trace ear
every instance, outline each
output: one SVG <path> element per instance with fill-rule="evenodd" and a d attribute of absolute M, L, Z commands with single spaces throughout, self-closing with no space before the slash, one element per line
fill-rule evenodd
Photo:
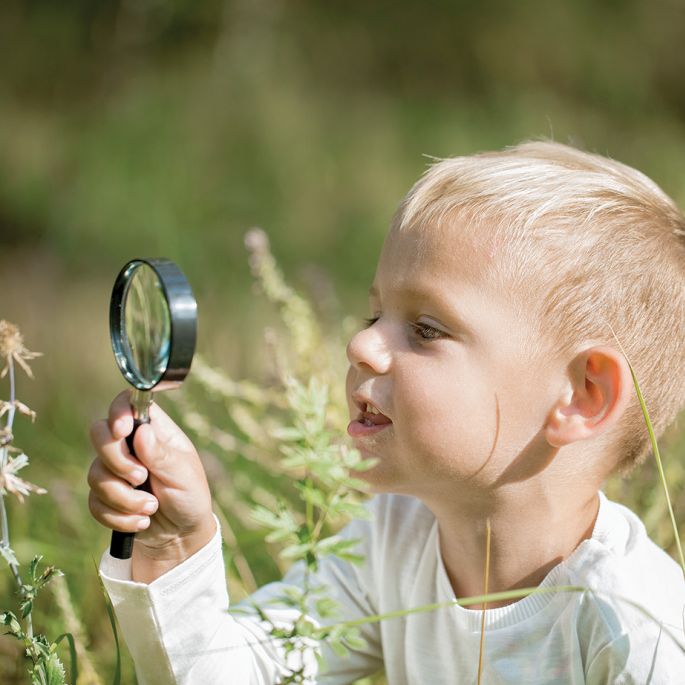
<path fill-rule="evenodd" d="M 544 431 L 545 438 L 550 445 L 558 447 L 597 436 L 606 431 L 616 423 L 630 402 L 634 386 L 627 361 L 621 352 L 607 346 L 598 346 L 584 350 L 574 358 L 568 368 L 568 381 L 564 387 L 564 394 L 558 401 L 548 416 Z"/>

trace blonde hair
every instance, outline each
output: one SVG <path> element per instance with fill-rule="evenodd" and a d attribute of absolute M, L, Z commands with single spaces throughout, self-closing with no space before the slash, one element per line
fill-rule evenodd
<path fill-rule="evenodd" d="M 588 342 L 617 346 L 610 329 L 614 330 L 634 368 L 658 437 L 673 422 L 685 399 L 685 219 L 672 200 L 647 176 L 619 162 L 554 142 L 528 142 L 500 151 L 441 160 L 432 165 L 406 196 L 392 223 L 396 230 L 443 226 L 461 233 L 496 251 L 492 272 L 501 288 L 508 288 L 514 302 L 537 305 L 535 350 L 546 349 L 572 358 Z M 613 435 L 613 461 L 625 472 L 644 459 L 651 446 L 635 392 Z"/>

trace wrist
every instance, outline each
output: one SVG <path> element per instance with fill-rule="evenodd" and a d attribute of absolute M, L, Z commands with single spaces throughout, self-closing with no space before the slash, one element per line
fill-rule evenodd
<path fill-rule="evenodd" d="M 150 583 L 185 561 L 209 543 L 216 533 L 217 525 L 212 514 L 198 527 L 190 532 L 171 536 L 161 544 L 152 545 L 147 544 L 145 540 L 136 538 L 132 552 L 131 574 L 132 580 L 136 582 Z"/>

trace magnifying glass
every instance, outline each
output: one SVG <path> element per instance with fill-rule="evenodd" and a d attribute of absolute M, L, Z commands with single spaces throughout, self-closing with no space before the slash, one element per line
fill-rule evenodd
<path fill-rule="evenodd" d="M 110 335 L 116 363 L 124 377 L 134 388 L 131 398 L 134 421 L 133 431 L 126 440 L 130 453 L 135 456 L 133 441 L 136 430 L 141 425 L 150 421 L 149 408 L 152 402 L 152 391 L 177 387 L 185 378 L 190 368 L 195 348 L 197 324 L 197 305 L 191 289 L 184 275 L 175 263 L 167 259 L 134 259 L 123 267 L 115 281 L 110 303 Z M 134 534 L 113 530 L 109 554 L 116 558 L 127 559 L 131 557 Z M 150 492 L 149 479 L 137 488 Z"/>

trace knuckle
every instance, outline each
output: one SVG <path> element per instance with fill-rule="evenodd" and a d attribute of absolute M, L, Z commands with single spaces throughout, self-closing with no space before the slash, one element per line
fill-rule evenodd
<path fill-rule="evenodd" d="M 87 482 L 90 488 L 94 489 L 98 487 L 101 479 L 101 462 L 99 458 L 96 458 L 92 463 L 88 472 L 87 477 Z"/>
<path fill-rule="evenodd" d="M 92 516 L 98 521 L 102 522 L 101 518 L 102 504 L 92 491 L 89 495 L 88 502 L 89 510 Z"/>

